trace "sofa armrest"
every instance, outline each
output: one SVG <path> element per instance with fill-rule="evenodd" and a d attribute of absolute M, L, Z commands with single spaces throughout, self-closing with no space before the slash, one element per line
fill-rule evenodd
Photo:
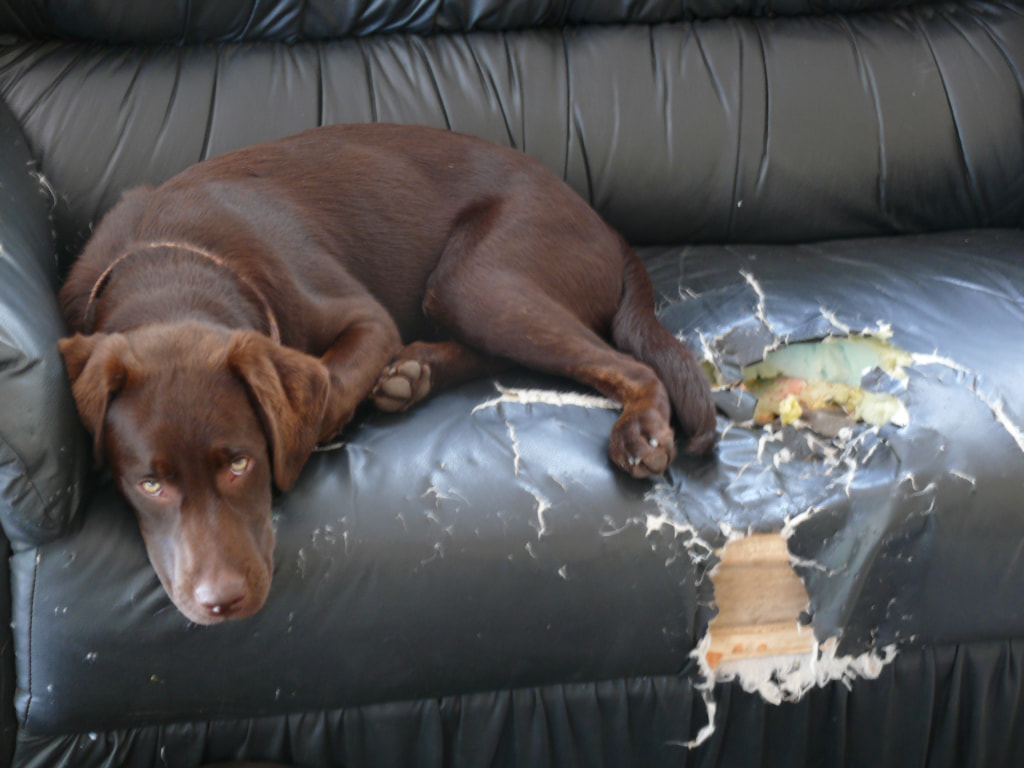
<path fill-rule="evenodd" d="M 58 281 L 54 240 L 49 214 L 52 204 L 51 191 L 38 173 L 20 128 L 6 104 L 0 103 L 0 405 L 0 521 L 15 551 L 50 540 L 66 529 L 77 510 L 90 458 L 56 342 L 65 331 L 56 296 Z"/>

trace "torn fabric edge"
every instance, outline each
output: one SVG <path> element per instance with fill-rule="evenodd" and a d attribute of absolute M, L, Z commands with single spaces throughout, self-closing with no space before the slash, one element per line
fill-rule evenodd
<path fill-rule="evenodd" d="M 711 692 L 711 688 L 706 686 L 698 686 L 696 689 L 700 691 L 704 703 L 706 708 L 708 722 L 698 732 L 692 740 L 686 742 L 674 741 L 666 742 L 671 746 L 676 746 L 683 747 L 689 750 L 695 749 L 707 741 L 716 731 L 716 724 L 717 704 Z"/>
<path fill-rule="evenodd" d="M 974 396 L 989 410 L 996 421 L 1016 444 L 1020 451 L 1024 454 L 1024 429 L 1013 421 L 1007 413 L 1004 399 L 1000 396 L 991 399 L 984 396 L 975 383 L 968 388 Z M 936 365 L 966 376 L 979 376 L 975 372 L 951 359 L 934 353 L 930 354 L 912 353 L 912 364 L 916 366 Z"/>
<path fill-rule="evenodd" d="M 694 689 L 700 692 L 707 712 L 708 721 L 690 741 L 672 743 L 690 750 L 700 746 L 713 736 L 717 728 L 715 690 L 719 684 L 736 681 L 746 693 L 759 695 L 765 702 L 776 705 L 797 701 L 814 688 L 822 688 L 836 681 L 850 688 L 856 679 L 876 680 L 898 654 L 898 647 L 892 644 L 854 656 L 838 654 L 839 637 L 831 637 L 815 642 L 808 652 L 723 661 L 713 669 L 707 659 L 712 639 L 711 625 L 712 615 L 702 637 L 689 655 L 696 663 L 698 680 Z M 659 506 L 659 514 L 648 514 L 646 524 L 648 536 L 668 525 L 678 535 L 683 534 L 689 537 L 686 549 L 697 568 L 711 566 L 707 574 L 714 589 L 713 562 L 714 548 L 700 536 L 691 524 L 680 522 L 671 514 L 665 499 L 660 499 L 657 485 L 645 497 Z M 779 534 L 787 541 L 800 524 L 810 518 L 817 510 L 810 509 L 788 520 Z M 744 532 L 722 525 L 720 531 L 726 542 L 744 538 Z M 821 567 L 814 563 L 808 563 L 789 553 L 791 567 L 800 564 Z"/>
<path fill-rule="evenodd" d="M 618 411 L 622 409 L 621 404 L 603 396 L 574 391 L 533 388 L 506 387 L 498 382 L 494 382 L 494 387 L 499 392 L 499 396 L 478 404 L 470 410 L 471 415 L 487 409 L 497 408 L 505 404 L 514 404 L 527 405 L 536 404 L 551 405 L 560 407 L 573 406 L 585 408 Z M 314 452 L 329 452 L 343 448 L 348 442 L 344 433 L 336 439 L 330 442 L 318 445 L 314 448 Z M 512 425 L 506 421 L 514 446 L 519 445 Z M 519 467 L 519 457 L 517 452 L 515 458 L 517 476 Z"/>
<path fill-rule="evenodd" d="M 874 326 L 866 326 L 858 330 L 841 320 L 837 313 L 819 305 L 818 314 L 836 331 L 794 341 L 789 333 L 783 334 L 776 329 L 769 316 L 767 305 L 767 295 L 755 276 L 749 271 L 741 270 L 740 274 L 756 298 L 754 317 L 773 338 L 772 342 L 764 347 L 759 360 L 763 361 L 772 351 L 789 344 L 822 341 L 832 338 L 873 337 L 889 343 L 895 335 L 892 323 L 878 319 Z M 1005 401 L 1001 396 L 986 397 L 975 384 L 969 389 L 979 401 L 991 412 L 993 417 L 1017 446 L 1024 454 L 1024 426 L 1017 424 L 1007 412 Z M 939 354 L 937 350 L 931 353 L 909 352 L 906 367 L 940 366 L 965 376 L 978 376 L 975 372 L 950 358 Z M 731 382 L 717 380 L 724 367 L 713 349 L 716 338 L 697 327 L 695 333 L 700 342 L 702 359 L 715 371 L 716 390 L 732 390 L 735 385 Z M 907 426 L 910 416 L 903 411 L 892 421 L 897 427 Z M 906 382 L 906 371 L 898 370 L 889 373 L 898 380 Z M 739 365 L 751 365 L 755 360 L 738 360 Z M 675 336 L 685 343 L 686 333 L 679 332 Z"/>
<path fill-rule="evenodd" d="M 651 502 L 657 507 L 658 513 L 648 512 L 643 522 L 646 528 L 646 536 L 650 537 L 667 527 L 672 530 L 674 537 L 683 536 L 687 538 L 684 548 L 698 573 L 709 572 L 709 564 L 714 567 L 716 547 L 701 537 L 695 526 L 678 519 L 677 510 L 668 497 L 672 491 L 671 486 L 662 480 L 655 480 L 654 485 L 644 496 L 645 501 Z M 703 680 L 695 682 L 695 690 L 700 692 L 707 713 L 707 723 L 700 728 L 692 740 L 685 742 L 677 741 L 669 742 L 669 746 L 676 746 L 691 750 L 700 746 L 713 736 L 717 728 L 716 722 L 717 704 L 714 695 L 714 681 L 708 674 L 710 668 L 698 661 L 698 671 Z M 744 533 L 722 523 L 719 531 L 726 541 L 744 537 Z M 705 639 L 709 640 L 709 635 L 705 631 Z M 691 657 L 697 652 L 693 649 Z"/>
<path fill-rule="evenodd" d="M 899 653 L 894 643 L 856 656 L 838 655 L 839 638 L 831 637 L 822 642 L 816 642 L 808 652 L 722 661 L 714 670 L 706 659 L 713 638 L 710 627 L 690 654 L 697 666 L 699 680 L 695 685 L 695 690 L 699 691 L 706 708 L 708 721 L 689 742 L 673 743 L 691 750 L 700 746 L 713 736 L 717 728 L 716 718 L 717 710 L 715 691 L 719 684 L 736 681 L 746 693 L 759 695 L 765 702 L 775 705 L 798 701 L 813 688 L 822 688 L 837 681 L 850 689 L 856 679 L 875 680 Z"/>
<path fill-rule="evenodd" d="M 609 410 L 621 410 L 622 406 L 618 403 L 603 396 L 567 390 L 560 390 L 506 387 L 496 381 L 492 382 L 500 395 L 475 406 L 471 411 L 471 415 L 490 408 L 498 408 L 506 404 L 530 405 L 535 404 L 551 405 L 559 407 L 572 406 L 594 409 Z M 505 424 L 508 431 L 513 457 L 513 474 L 519 477 L 521 462 L 521 446 L 512 420 L 506 419 Z M 538 497 L 538 519 L 541 524 L 540 531 L 542 535 L 546 529 L 541 514 L 551 505 Z"/>
<path fill-rule="evenodd" d="M 472 409 L 471 414 L 490 408 L 496 408 L 503 404 L 542 404 L 558 406 L 572 406 L 610 410 L 621 410 L 621 405 L 613 400 L 599 395 L 570 391 L 506 387 L 495 381 L 494 386 L 499 391 L 499 396 L 479 404 Z"/>
<path fill-rule="evenodd" d="M 712 637 L 708 632 L 690 655 L 697 662 L 705 681 L 701 687 L 711 690 L 720 683 L 736 680 L 744 691 L 760 695 L 766 702 L 777 705 L 786 702 L 797 701 L 814 688 L 821 688 L 837 680 L 850 689 L 854 680 L 860 679 L 873 680 L 878 678 L 885 666 L 892 662 L 898 654 L 897 647 L 893 644 L 855 656 L 837 655 L 838 639 L 834 637 L 815 643 L 811 651 L 804 653 L 724 661 L 714 670 L 705 659 Z"/>

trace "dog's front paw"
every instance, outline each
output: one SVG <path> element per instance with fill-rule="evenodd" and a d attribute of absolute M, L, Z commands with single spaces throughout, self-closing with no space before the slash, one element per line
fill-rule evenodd
<path fill-rule="evenodd" d="M 372 395 L 376 408 L 386 412 L 397 412 L 406 410 L 429 394 L 431 383 L 430 365 L 414 360 L 396 361 L 385 368 L 373 390 Z"/>
<path fill-rule="evenodd" d="M 654 409 L 635 412 L 625 412 L 616 422 L 612 430 L 609 447 L 609 454 L 612 461 L 624 471 L 635 478 L 645 478 L 663 473 L 675 457 L 674 432 L 666 419 Z"/>

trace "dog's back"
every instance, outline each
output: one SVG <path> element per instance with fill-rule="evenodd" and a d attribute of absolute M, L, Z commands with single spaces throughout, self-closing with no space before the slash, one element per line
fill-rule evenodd
<path fill-rule="evenodd" d="M 595 262 L 575 265 L 583 276 L 607 269 L 607 259 L 618 259 L 613 233 L 587 204 L 539 162 L 521 152 L 461 134 L 417 126 L 379 124 L 327 126 L 217 156 L 186 169 L 157 188 L 134 189 L 105 217 L 72 270 L 61 296 L 72 329 L 86 330 L 85 306 L 91 286 L 112 261 L 141 242 L 187 241 L 216 253 L 275 294 L 280 275 L 266 275 L 269 261 L 278 261 L 269 271 L 287 270 L 314 292 L 333 276 L 322 255 L 329 254 L 390 311 L 407 340 L 431 330 L 422 323 L 422 302 L 428 279 L 453 236 L 485 209 L 516 221 L 513 240 L 530 243 L 569 236 L 605 253 L 580 252 L 578 258 Z M 553 248 L 508 249 L 521 271 L 553 276 L 570 267 Z M 288 295 L 270 296 L 271 300 L 289 301 Z M 559 282 L 571 284 L 574 274 Z"/>

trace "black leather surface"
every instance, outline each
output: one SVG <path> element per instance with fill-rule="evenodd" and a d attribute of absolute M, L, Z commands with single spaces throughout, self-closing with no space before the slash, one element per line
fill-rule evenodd
<path fill-rule="evenodd" d="M 814 13 L 847 12 L 907 5 L 908 0 L 689 0 L 680 3 L 669 0 L 574 2 L 570 0 L 515 2 L 500 0 L 410 0 L 388 3 L 365 0 L 346 2 L 280 0 L 246 3 L 158 0 L 141 5 L 98 0 L 11 0 L 0 7 L 0 32 L 96 40 L 118 43 L 151 44 L 181 44 L 219 41 L 268 40 L 287 42 L 345 36 L 396 33 L 423 34 L 585 24 L 660 23 L 696 18 L 714 18 L 736 15 L 763 16 Z"/>
<path fill-rule="evenodd" d="M 5 621 L 0 636 L 2 644 L 0 648 L 0 765 L 9 765 L 14 753 L 17 734 L 17 721 L 14 709 L 14 701 L 16 681 L 14 646 L 10 629 L 11 607 L 10 572 L 5 568 L 0 571 L 0 617 Z M 5 536 L 0 538 L 0 557 L 4 562 L 10 557 L 10 545 Z"/>
<path fill-rule="evenodd" d="M 48 213 L 51 199 L 41 187 L 28 148 L 11 112 L 0 102 L 0 226 L 0 393 L 0 525 L 0 562 L 6 562 L 11 550 L 10 536 L 19 546 L 57 536 L 77 512 L 86 462 L 76 415 L 68 396 L 61 363 L 52 344 L 63 331 L 53 293 L 57 283 L 57 266 Z M 16 727 L 13 704 L 15 690 L 14 647 L 11 635 L 11 586 L 9 569 L 0 568 L 0 765 L 7 765 L 14 750 Z"/>
<path fill-rule="evenodd" d="M 716 766 L 784 766 L 792 768 L 835 766 L 958 768 L 965 766 L 1015 766 L 1024 763 L 1024 711 L 1019 694 L 1023 685 L 1024 648 L 1020 642 L 980 642 L 966 646 L 908 649 L 882 670 L 877 680 L 859 680 L 812 690 L 799 702 L 772 705 L 732 683 L 715 688 L 717 729 L 704 744 L 690 751 L 685 747 L 707 723 L 707 713 L 690 679 L 678 676 L 494 692 L 260 719 L 159 725 L 128 731 L 85 733 L 52 738 L 20 734 L 17 768 L 50 768 L 57 765 L 189 768 L 219 760 L 275 760 L 309 768 L 351 766 L 371 768 L 475 768 L 479 767 L 584 768 L 604 765 L 629 768 L 712 768 Z"/>
<path fill-rule="evenodd" d="M 909 425 L 861 431 L 837 452 L 790 427 L 775 441 L 735 427 L 722 439 L 716 481 L 694 492 L 692 478 L 680 475 L 671 495 L 688 500 L 685 515 L 700 531 L 724 523 L 733 530 L 760 529 L 808 511 L 808 520 L 796 526 L 788 545 L 792 554 L 811 561 L 797 567 L 808 588 L 817 636 L 840 636 L 843 650 L 853 654 L 894 643 L 944 643 L 1024 634 L 1024 609 L 1015 597 L 1024 581 L 1024 565 L 1017 549 L 1024 536 L 1024 356 L 1016 339 L 1024 308 L 1024 236 L 1019 230 L 966 232 L 893 239 L 849 241 L 792 247 L 702 247 L 687 250 L 681 259 L 671 252 L 651 263 L 658 278 L 674 277 L 698 298 L 667 305 L 661 317 L 670 327 L 697 328 L 724 369 L 758 360 L 768 346 L 863 330 L 891 330 L 891 343 L 919 357 L 907 369 L 906 382 L 880 375 L 872 388 L 894 394 L 908 407 Z"/>
<path fill-rule="evenodd" d="M 47 176 L 61 192 L 55 218 L 61 246 L 69 256 L 82 244 L 93 222 L 131 185 L 162 180 L 201 158 L 324 123 L 371 121 L 413 122 L 451 128 L 525 149 L 560 174 L 634 243 L 813 241 L 830 238 L 987 226 L 1017 226 L 1024 218 L 1024 136 L 1019 128 L 1024 103 L 1018 74 L 1024 70 L 1024 16 L 1015 2 L 919 6 L 887 13 L 768 19 L 735 18 L 699 23 L 417 37 L 372 37 L 319 44 L 125 48 L 53 43 L 0 45 L 0 91 L 22 122 Z"/>
<path fill-rule="evenodd" d="M 789 543 L 804 565 L 816 635 L 841 637 L 844 651 L 855 654 L 889 644 L 950 644 L 1024 633 L 1024 611 L 1017 610 L 1024 495 L 1024 373 L 1021 358 L 1005 353 L 1019 344 L 1017 320 L 1024 306 L 1024 233 L 1005 231 L 840 242 L 801 247 L 698 248 L 645 252 L 660 293 L 673 301 L 662 311 L 666 324 L 699 344 L 698 331 L 725 366 L 752 362 L 776 334 L 794 341 L 891 323 L 894 344 L 956 365 L 914 364 L 905 388 L 881 381 L 906 403 L 909 426 L 860 429 L 840 456 L 813 456 L 806 433 L 792 431 L 771 442 L 761 430 L 720 421 L 721 441 L 714 462 L 678 461 L 665 482 L 626 480 L 611 468 L 604 452 L 614 412 L 568 405 L 486 404 L 499 394 L 487 379 L 462 387 L 400 417 L 374 416 L 351 432 L 344 447 L 315 455 L 295 488 L 279 500 L 275 582 L 266 608 L 253 619 L 208 629 L 190 626 L 170 604 L 149 566 L 132 515 L 109 487 L 92 499 L 79 532 L 13 558 L 20 715 L 30 733 L 88 732 L 180 720 L 247 717 L 541 685 L 672 674 L 692 669 L 689 655 L 711 615 L 710 552 L 730 531 L 773 530 L 808 512 Z M 553 385 L 549 380 L 509 375 L 503 384 Z M 683 285 L 699 295 L 681 302 Z M 751 325 L 761 306 L 766 323 Z"/>
<path fill-rule="evenodd" d="M 584 681 L 676 672 L 688 664 L 698 615 L 696 574 L 686 550 L 689 534 L 647 529 L 646 519 L 661 514 L 656 502 L 643 500 L 648 485 L 621 478 L 605 458 L 605 444 L 615 413 L 567 407 L 491 408 L 472 414 L 472 409 L 497 393 L 489 382 L 479 382 L 402 418 L 376 418 L 355 432 L 344 448 L 314 456 L 296 487 L 279 502 L 275 578 L 268 605 L 252 621 L 233 622 L 212 632 L 189 625 L 169 603 L 146 558 L 134 519 L 114 492 L 100 493 L 86 509 L 82 531 L 13 560 L 18 608 L 19 712 L 33 733 L 102 730 L 162 721 L 263 715 L 558 682 Z M 704 604 L 710 603 L 709 584 L 700 586 Z"/>
<path fill-rule="evenodd" d="M 0 101 L 0 335 L 0 488 L 0 524 L 16 548 L 56 537 L 73 518 L 82 498 L 82 484 L 89 461 L 81 436 L 81 429 L 55 342 L 65 331 L 54 293 L 58 284 L 55 249 L 49 216 L 54 193 L 41 182 L 28 147 L 11 112 Z"/>
<path fill-rule="evenodd" d="M 17 0 L 0 6 L 0 327 L 4 355 L 0 369 L 0 513 L 15 550 L 11 563 L 20 765 L 186 766 L 235 758 L 331 765 L 1020 765 L 1023 610 L 1019 607 L 1024 531 L 1024 357 L 1018 353 L 1024 316 L 1024 14 L 1016 1 L 887 5 L 860 0 L 543 3 L 132 3 Z M 494 403 L 494 381 L 473 382 L 404 416 L 366 418 L 341 447 L 315 455 L 295 491 L 277 500 L 277 573 L 269 604 L 256 618 L 210 630 L 189 626 L 168 602 L 147 562 L 132 516 L 102 476 L 83 494 L 87 455 L 53 343 L 61 330 L 51 292 L 68 260 L 124 187 L 161 180 L 203 157 L 321 123 L 370 119 L 448 126 L 522 148 L 549 164 L 634 242 L 667 245 L 643 252 L 662 297 L 664 322 L 733 370 L 776 342 L 891 325 L 894 343 L 918 355 L 905 383 L 876 380 L 907 404 L 909 426 L 864 429 L 834 453 L 791 429 L 774 440 L 723 415 L 716 461 L 675 464 L 665 482 L 631 482 L 612 471 L 604 454 L 612 411 L 574 405 Z M 736 531 L 778 530 L 798 517 L 789 545 L 801 559 L 815 632 L 854 654 L 894 642 L 900 653 L 875 681 L 811 691 L 801 703 L 774 708 L 728 684 L 715 687 L 716 731 L 701 749 L 681 750 L 707 721 L 691 652 L 712 613 L 711 548 Z M 792 245 L 788 243 L 968 228 L 1010 228 Z M 510 372 L 502 385 L 558 386 L 558 382 Z"/>

